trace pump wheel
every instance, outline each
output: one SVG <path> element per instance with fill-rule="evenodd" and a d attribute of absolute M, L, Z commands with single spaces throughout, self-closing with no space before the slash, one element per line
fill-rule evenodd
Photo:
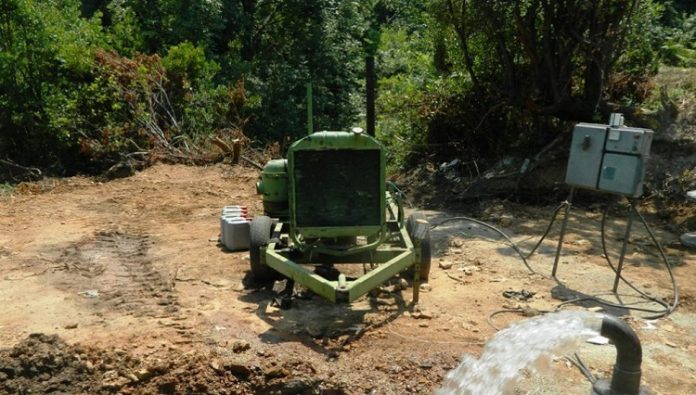
<path fill-rule="evenodd" d="M 413 242 L 417 244 L 420 243 L 421 252 L 420 267 L 421 265 L 420 273 L 421 281 L 426 282 L 428 281 L 431 264 L 432 248 L 430 234 L 430 226 L 424 213 L 420 212 L 414 212 L 407 218 L 406 227 L 407 231 Z M 406 271 L 407 276 L 413 277 L 413 266 Z"/>
<path fill-rule="evenodd" d="M 271 236 L 273 222 L 270 217 L 264 216 L 257 216 L 252 221 L 250 225 L 250 264 L 252 273 L 255 280 L 259 282 L 267 282 L 275 279 L 277 274 L 273 269 L 261 262 L 261 247 L 267 245 Z"/>

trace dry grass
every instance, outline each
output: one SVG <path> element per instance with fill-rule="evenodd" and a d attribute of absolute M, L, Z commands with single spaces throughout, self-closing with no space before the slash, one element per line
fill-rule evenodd
<path fill-rule="evenodd" d="M 657 132 L 671 139 L 696 141 L 696 68 L 687 68 L 663 66 L 655 78 L 656 87 L 644 105 L 650 110 L 645 114 L 654 119 Z"/>

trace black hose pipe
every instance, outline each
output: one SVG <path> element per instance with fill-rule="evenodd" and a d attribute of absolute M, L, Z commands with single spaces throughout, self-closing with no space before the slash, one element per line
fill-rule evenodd
<path fill-rule="evenodd" d="M 616 361 L 613 371 L 611 381 L 603 380 L 598 380 L 593 386 L 593 393 L 599 395 L 636 395 L 648 393 L 647 390 L 640 387 L 642 354 L 642 348 L 637 335 L 625 322 L 614 316 L 605 316 L 602 321 L 600 334 L 608 339 L 615 345 L 617 352 Z"/>

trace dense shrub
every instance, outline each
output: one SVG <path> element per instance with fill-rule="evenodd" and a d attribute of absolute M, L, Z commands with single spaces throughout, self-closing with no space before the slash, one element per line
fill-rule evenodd
<path fill-rule="evenodd" d="M 58 174 L 99 171 L 133 152 L 161 148 L 187 150 L 221 131 L 242 131 L 255 142 L 290 141 L 306 133 L 306 83 L 314 85 L 314 129 L 344 129 L 361 121 L 365 55 L 376 56 L 378 75 L 378 137 L 389 146 L 389 160 L 394 167 L 424 154 L 440 153 L 494 159 L 512 151 L 533 151 L 563 130 L 563 121 L 604 119 L 607 105 L 636 106 L 651 94 L 651 79 L 660 61 L 681 66 L 693 65 L 696 39 L 693 3 L 686 0 L 613 0 L 596 3 L 577 0 L 563 2 L 430 0 L 426 2 L 379 0 L 364 2 L 323 0 L 268 2 L 252 1 L 164 0 L 0 0 L 0 156 L 25 165 L 34 165 Z"/>
<path fill-rule="evenodd" d="M 255 140 L 293 138 L 305 133 L 305 87 L 307 82 L 313 82 L 315 98 L 315 124 L 318 129 L 341 129 L 353 123 L 356 112 L 352 96 L 359 88 L 361 31 L 352 29 L 352 21 L 360 18 L 348 3 L 322 0 L 278 3 L 186 1 L 114 0 L 0 0 L 0 155 L 26 165 L 34 165 L 59 173 L 99 171 L 130 153 L 165 146 L 176 150 L 194 146 L 211 134 L 223 130 L 246 130 Z"/>

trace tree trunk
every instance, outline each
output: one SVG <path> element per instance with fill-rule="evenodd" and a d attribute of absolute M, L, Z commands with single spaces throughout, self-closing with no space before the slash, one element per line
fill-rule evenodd
<path fill-rule="evenodd" d="M 255 55 L 256 49 L 254 33 L 256 23 L 256 12 L 257 0 L 242 0 L 242 7 L 245 15 L 242 32 L 242 41 L 241 56 L 242 60 L 249 62 L 253 60 Z"/>

